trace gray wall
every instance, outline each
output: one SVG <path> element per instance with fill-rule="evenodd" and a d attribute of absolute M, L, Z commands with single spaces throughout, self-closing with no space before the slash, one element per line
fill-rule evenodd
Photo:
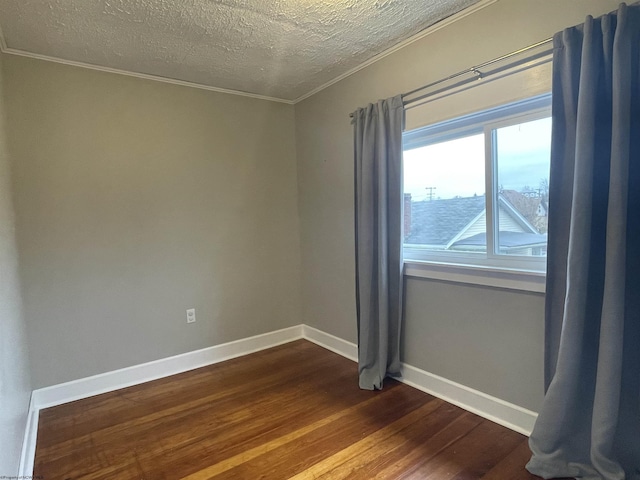
<path fill-rule="evenodd" d="M 549 37 L 563 28 L 582 22 L 587 14 L 599 15 L 617 8 L 618 0 L 502 0 L 431 34 L 388 56 L 296 105 L 296 137 L 303 279 L 303 322 L 350 341 L 356 342 L 354 294 L 352 131 L 347 115 L 360 106 L 407 91 L 455 72 Z M 543 296 L 408 278 L 407 282 L 404 362 L 534 410 L 539 408 L 543 393 L 542 376 Z"/>
<path fill-rule="evenodd" d="M 293 106 L 166 84 L 8 55 L 4 60 L 18 242 L 34 389 L 300 324 L 300 258 Z M 196 307 L 197 323 L 186 325 L 184 309 Z"/>
<path fill-rule="evenodd" d="M 33 385 L 38 388 L 281 328 L 302 322 L 355 342 L 352 135 L 348 114 L 361 105 L 402 92 L 547 37 L 563 27 L 582 22 L 586 14 L 598 15 L 617 8 L 617 0 L 501 0 L 392 54 L 295 106 L 198 90 L 12 56 L 3 56 L 9 156 L 1 150 L 7 145 L 0 139 L 0 270 L 2 274 L 2 422 L 19 427 L 24 421 L 29 385 L 18 281 L 7 158 L 10 162 L 24 307 Z M 542 399 L 542 295 L 408 278 L 407 283 L 407 317 L 404 330 L 405 362 L 535 410 Z M 185 308 L 196 307 L 198 323 L 185 325 Z M 16 449 L 5 451 L 15 461 Z"/>
<path fill-rule="evenodd" d="M 31 390 L 29 376 L 27 347 L 24 322 L 22 312 L 18 271 L 18 257 L 16 244 L 10 180 L 10 171 L 7 150 L 7 139 L 5 134 L 4 83 L 0 67 L 0 447 L 0 475 L 13 476 L 18 474 L 19 459 L 25 428 Z M 0 63 L 5 59 L 0 54 Z"/>
<path fill-rule="evenodd" d="M 407 311 L 403 334 L 404 361 L 408 363 L 475 389 L 488 393 L 506 401 L 535 410 L 541 400 L 542 388 L 544 296 L 540 294 L 510 291 L 472 285 L 463 285 L 424 279 L 410 279 L 406 284 Z"/>

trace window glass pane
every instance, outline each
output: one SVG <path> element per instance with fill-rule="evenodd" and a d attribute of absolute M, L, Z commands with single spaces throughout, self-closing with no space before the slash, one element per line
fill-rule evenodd
<path fill-rule="evenodd" d="M 500 254 L 534 256 L 546 256 L 547 246 L 548 192 L 550 163 L 551 117 L 496 129 L 497 147 L 498 208 L 499 230 L 496 245 Z"/>
<path fill-rule="evenodd" d="M 441 250 L 475 252 L 486 252 L 484 233 L 486 228 L 485 211 L 485 187 L 484 134 L 475 134 L 404 151 L 404 242 L 412 246 L 420 246 L 429 250 Z M 471 237 L 480 232 L 483 238 L 476 242 L 456 243 L 462 239 Z"/>

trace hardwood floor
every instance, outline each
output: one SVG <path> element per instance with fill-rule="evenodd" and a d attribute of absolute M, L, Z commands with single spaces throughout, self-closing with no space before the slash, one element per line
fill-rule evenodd
<path fill-rule="evenodd" d="M 34 474 L 44 479 L 229 479 L 420 479 L 483 480 L 537 479 L 523 468 L 530 455 L 525 437 L 398 382 L 388 380 L 383 391 L 361 391 L 357 384 L 356 364 L 309 342 L 301 340 L 254 354 L 148 383 L 40 411 Z"/>

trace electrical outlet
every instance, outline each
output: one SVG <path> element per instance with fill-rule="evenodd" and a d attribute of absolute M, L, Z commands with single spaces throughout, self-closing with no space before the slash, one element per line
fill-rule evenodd
<path fill-rule="evenodd" d="M 186 312 L 187 323 L 192 323 L 196 322 L 196 319 L 195 308 L 189 308 L 191 309 L 187 309 Z"/>

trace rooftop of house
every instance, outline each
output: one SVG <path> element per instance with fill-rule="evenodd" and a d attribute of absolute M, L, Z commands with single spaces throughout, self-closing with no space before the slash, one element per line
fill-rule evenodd
<path fill-rule="evenodd" d="M 546 235 L 523 232 L 501 231 L 499 234 L 499 240 L 500 248 L 507 250 L 514 248 L 519 249 L 523 248 L 540 247 L 545 246 L 547 240 Z M 453 249 L 461 247 L 481 247 L 486 246 L 486 233 L 482 232 L 455 242 L 451 246 Z"/>
<path fill-rule="evenodd" d="M 477 222 L 485 211 L 485 195 L 477 195 L 472 197 L 458 197 L 454 198 L 416 201 L 405 202 L 405 209 L 409 208 L 410 224 L 409 233 L 405 238 L 406 244 L 440 246 L 454 249 L 468 247 L 472 249 L 486 245 L 486 233 L 480 233 L 474 234 L 460 240 L 456 240 Z M 500 231 L 499 240 L 501 249 L 537 247 L 546 245 L 546 235 L 540 232 L 536 227 L 517 207 L 513 205 L 505 195 L 500 194 L 499 199 L 501 211 L 506 213 L 520 231 Z M 533 203 L 539 204 L 541 198 L 536 199 L 526 199 L 523 204 L 529 209 L 533 209 Z M 518 195 L 510 195 L 517 199 Z"/>
<path fill-rule="evenodd" d="M 485 210 L 485 195 L 479 195 L 471 197 L 462 197 L 446 199 L 440 199 L 411 202 L 411 232 L 405 239 L 405 243 L 429 245 L 447 245 L 467 226 Z"/>

